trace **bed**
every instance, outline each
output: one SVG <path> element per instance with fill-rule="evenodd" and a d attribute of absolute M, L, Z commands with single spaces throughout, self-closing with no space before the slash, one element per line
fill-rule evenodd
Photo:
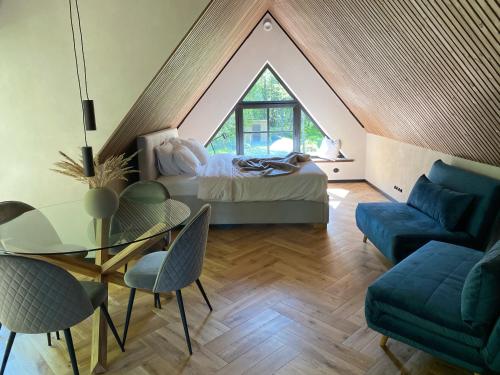
<path fill-rule="evenodd" d="M 137 137 L 139 169 L 140 180 L 156 180 L 166 186 L 173 198 L 187 204 L 191 209 L 192 213 L 196 213 L 201 206 L 208 202 L 212 207 L 211 224 L 262 224 L 309 223 L 325 227 L 329 220 L 328 197 L 326 189 L 327 181 L 326 175 L 312 162 L 304 163 L 299 171 L 287 176 L 271 177 L 262 177 L 247 179 L 240 176 L 238 183 L 234 183 L 234 201 L 223 196 L 219 199 L 199 199 L 200 192 L 204 190 L 210 190 L 219 179 L 213 177 L 209 182 L 213 185 L 209 185 L 199 176 L 189 176 L 185 175 L 171 176 L 163 176 L 158 173 L 154 148 L 169 138 L 178 136 L 177 129 L 167 129 Z M 231 181 L 226 181 L 228 187 Z"/>

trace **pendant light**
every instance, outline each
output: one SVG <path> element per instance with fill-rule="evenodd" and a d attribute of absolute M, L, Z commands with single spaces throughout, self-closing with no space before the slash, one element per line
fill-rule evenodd
<path fill-rule="evenodd" d="M 82 113 L 82 117 L 84 137 L 85 145 L 82 149 L 82 159 L 85 176 L 90 177 L 95 176 L 93 157 L 93 152 L 92 147 L 87 145 L 87 131 L 91 131 L 96 130 L 96 124 L 94 106 L 93 100 L 89 99 L 86 69 L 83 40 L 78 3 L 78 0 L 74 0 L 78 22 L 77 24 L 80 37 L 81 50 L 83 66 L 84 80 L 84 84 L 86 99 L 83 99 L 82 90 L 82 83 L 80 77 L 80 72 L 76 44 L 73 17 L 72 0 L 69 0 L 69 7 L 70 21 L 72 34 L 73 46 L 77 77 Z"/>

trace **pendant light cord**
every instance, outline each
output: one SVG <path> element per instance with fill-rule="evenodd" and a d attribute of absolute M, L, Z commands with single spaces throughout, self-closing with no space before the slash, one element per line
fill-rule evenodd
<path fill-rule="evenodd" d="M 75 0 L 76 8 L 78 23 L 80 38 L 82 55 L 83 65 L 84 76 L 85 90 L 87 101 L 89 98 L 88 91 L 88 87 L 86 69 L 86 62 L 85 58 L 83 40 L 81 24 L 80 19 L 80 15 L 79 11 L 78 0 Z"/>
<path fill-rule="evenodd" d="M 72 33 L 72 37 L 74 53 L 76 69 L 78 83 L 80 99 L 81 104 L 82 108 L 82 119 L 84 135 L 85 145 L 88 146 L 85 125 L 85 119 L 83 107 L 83 102 L 81 82 L 79 71 L 79 68 L 77 55 L 75 35 L 73 23 L 72 0 L 69 0 L 69 5 L 70 21 Z M 81 28 L 80 30 L 80 36 L 81 34 Z M 83 45 L 82 47 L 82 52 L 83 50 Z M 78 6 L 77 9 L 78 11 Z"/>

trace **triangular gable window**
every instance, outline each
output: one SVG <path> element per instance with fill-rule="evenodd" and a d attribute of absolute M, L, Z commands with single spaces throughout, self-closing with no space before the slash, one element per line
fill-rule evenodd
<path fill-rule="evenodd" d="M 267 66 L 261 73 L 257 79 L 243 99 L 243 102 L 257 102 L 280 101 L 293 101 L 294 99 L 287 89 L 283 86 L 274 73 Z"/>
<path fill-rule="evenodd" d="M 230 153 L 244 155 L 260 156 L 265 155 L 281 156 L 293 151 L 316 154 L 325 135 L 321 129 L 307 113 L 301 104 L 276 74 L 269 65 L 266 65 L 226 119 L 209 141 L 206 147 L 211 154 Z"/>

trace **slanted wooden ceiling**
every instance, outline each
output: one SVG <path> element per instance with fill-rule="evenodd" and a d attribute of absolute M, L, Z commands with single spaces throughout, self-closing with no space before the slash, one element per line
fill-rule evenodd
<path fill-rule="evenodd" d="M 203 93 L 265 12 L 269 11 L 363 125 L 368 132 L 465 158 L 500 166 L 499 21 L 499 8 L 494 0 L 292 0 L 213 0 L 198 21 L 119 126 L 101 152 L 105 155 L 126 151 L 138 135 L 167 127 L 177 126 Z"/>

